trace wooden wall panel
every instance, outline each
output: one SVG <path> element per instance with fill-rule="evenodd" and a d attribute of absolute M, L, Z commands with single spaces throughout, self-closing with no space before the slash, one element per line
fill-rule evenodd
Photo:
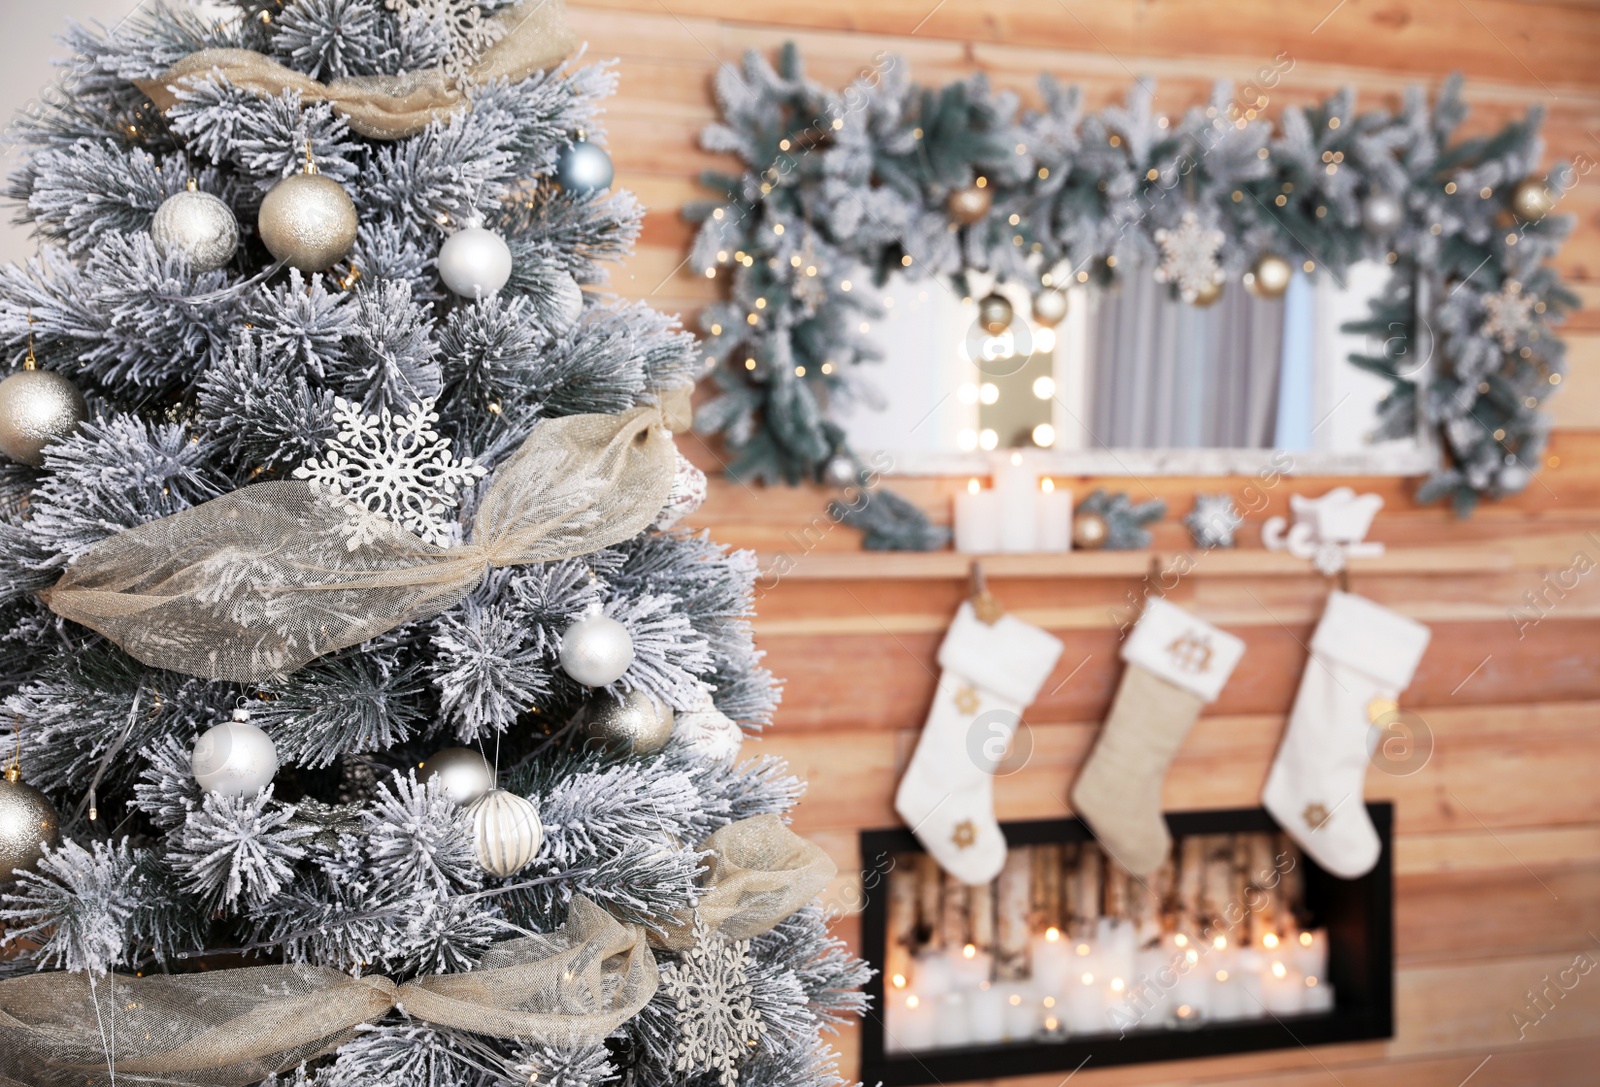
<path fill-rule="evenodd" d="M 1354 569 L 1352 588 L 1430 624 L 1435 638 L 1404 704 L 1426 721 L 1434 748 L 1426 766 L 1406 778 L 1370 772 L 1366 794 L 1397 803 L 1397 1037 L 1392 1041 L 1076 1072 L 1072 1085 L 1245 1085 L 1252 1087 L 1593 1084 L 1600 1054 L 1600 971 L 1589 975 L 1536 1023 L 1519 1033 L 1513 1014 L 1527 1009 L 1527 993 L 1581 952 L 1600 955 L 1600 570 L 1574 575 L 1576 556 L 1600 564 L 1600 171 L 1600 6 L 1589 0 L 1335 0 L 1307 6 L 1264 0 L 1166 0 L 1116 4 L 1027 0 L 818 0 L 800 5 L 754 0 L 572 0 L 574 20 L 595 58 L 616 58 L 621 85 L 604 118 L 619 180 L 648 206 L 638 254 L 613 275 L 613 290 L 691 320 L 720 287 L 683 263 L 693 229 L 680 217 L 702 169 L 731 164 L 698 148 L 698 130 L 714 117 L 709 80 L 717 67 L 794 39 L 816 78 L 840 86 L 881 54 L 901 56 L 921 82 L 943 82 L 977 70 L 1032 102 L 1040 71 L 1080 85 L 1092 107 L 1122 98 L 1135 72 L 1157 80 L 1157 108 L 1173 113 L 1204 97 L 1215 79 L 1246 80 L 1276 56 L 1293 59 L 1266 112 L 1355 85 L 1361 107 L 1393 103 L 1407 85 L 1465 73 L 1469 134 L 1491 130 L 1535 104 L 1546 109 L 1547 162 L 1574 161 L 1586 175 L 1562 202 L 1578 226 L 1556 263 L 1586 304 L 1567 324 L 1570 375 L 1551 404 L 1556 430 L 1539 480 L 1518 498 L 1482 507 L 1469 522 L 1413 501 L 1414 479 L 1355 480 L 1387 502 L 1373 533 L 1391 552 Z M 714 478 L 710 502 L 693 520 L 726 544 L 757 549 L 768 572 L 760 591 L 756 634 L 787 694 L 772 731 L 748 751 L 785 757 L 811 784 L 794 822 L 839 861 L 840 875 L 824 894 L 845 941 L 860 946 L 860 828 L 893 825 L 892 794 L 936 687 L 934 648 L 965 588 L 959 556 L 860 556 L 857 535 L 826 520 L 822 490 L 745 487 Z M 1027 717 L 1031 757 L 995 785 L 1001 818 L 1058 817 L 1117 681 L 1117 618 L 1177 561 L 1194 565 L 1169 595 L 1245 638 L 1250 652 L 1221 699 L 1203 716 L 1173 765 L 1163 802 L 1172 809 L 1255 805 L 1329 584 L 1255 542 L 1261 517 L 1285 511 L 1289 494 L 1317 494 L 1344 480 L 1289 476 L 1267 490 L 1266 504 L 1240 532 L 1244 550 L 1179 560 L 1188 538 L 1178 521 L 1198 491 L 1242 493 L 1250 479 L 1069 479 L 1078 494 L 1100 485 L 1169 501 L 1169 517 L 1155 528 L 1155 553 L 1003 558 L 988 564 L 994 590 L 1021 615 L 1049 627 L 1068 643 L 1061 667 Z M 908 479 L 890 484 L 942 522 L 961 479 Z M 684 453 L 715 475 L 724 461 L 715 444 L 684 436 Z M 833 1039 L 846 1074 L 855 1071 L 859 1040 L 852 1028 Z M 1013 1087 L 1060 1087 L 1063 1075 L 998 1081 Z"/>

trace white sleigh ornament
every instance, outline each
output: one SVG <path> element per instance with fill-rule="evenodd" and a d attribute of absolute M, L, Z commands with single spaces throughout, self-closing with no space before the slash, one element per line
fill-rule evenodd
<path fill-rule="evenodd" d="M 1299 558 L 1311 560 L 1319 572 L 1330 577 L 1345 568 L 1349 559 L 1375 557 L 1385 553 L 1382 542 L 1363 540 L 1376 514 L 1383 504 L 1383 498 L 1376 494 L 1357 495 L 1351 488 L 1340 487 L 1314 500 L 1297 495 L 1289 497 L 1295 523 L 1290 527 L 1286 518 L 1277 516 L 1268 519 L 1262 527 L 1262 539 L 1266 549 L 1286 551 Z"/>

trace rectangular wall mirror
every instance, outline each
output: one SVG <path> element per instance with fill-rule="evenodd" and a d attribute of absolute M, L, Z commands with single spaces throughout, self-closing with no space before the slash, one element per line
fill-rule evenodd
<path fill-rule="evenodd" d="M 1268 466 L 1303 474 L 1413 474 L 1429 471 L 1438 451 L 1426 432 L 1375 441 L 1380 405 L 1391 383 L 1349 362 L 1351 353 L 1379 355 L 1397 348 L 1382 337 L 1343 331 L 1343 325 L 1368 318 L 1370 301 L 1393 286 L 1388 265 L 1362 262 L 1342 276 L 1296 272 L 1281 298 L 1257 298 L 1235 280 L 1208 307 L 1183 302 L 1144 267 L 1122 269 L 1113 285 L 1081 284 L 1070 288 L 1068 315 L 1053 328 L 1029 321 L 1027 294 L 1002 285 L 1016 312 L 1008 329 L 992 336 L 978 324 L 978 303 L 940 279 L 894 279 L 876 295 L 885 315 L 865 328 L 884 360 L 862 370 L 879 395 L 850 405 L 844 418 L 848 439 L 856 449 L 884 451 L 899 474 L 984 474 L 993 450 L 1034 449 L 1045 471 L 1063 474 L 1245 474 Z M 1425 366 L 1427 343 L 1400 345 L 1418 361 L 1418 375 Z"/>

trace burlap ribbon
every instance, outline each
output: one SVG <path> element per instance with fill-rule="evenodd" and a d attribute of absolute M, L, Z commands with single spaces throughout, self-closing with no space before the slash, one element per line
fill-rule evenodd
<path fill-rule="evenodd" d="M 466 102 L 459 82 L 439 67 L 405 74 L 349 77 L 326 84 L 288 68 L 255 51 L 239 49 L 207 49 L 186 56 L 156 78 L 134 82 L 162 111 L 174 106 L 184 83 L 202 79 L 215 71 L 233 85 L 266 98 L 297 91 L 303 101 L 327 101 L 355 132 L 373 139 L 395 139 L 413 135 Z M 495 17 L 505 33 L 464 70 L 466 84 L 503 78 L 516 81 L 557 64 L 572 52 L 577 40 L 567 21 L 564 0 L 527 0 Z"/>
<path fill-rule="evenodd" d="M 339 1047 L 364 1024 L 398 1008 L 414 1019 L 479 1033 L 567 1047 L 597 1043 L 639 1011 L 657 991 L 658 969 L 642 928 L 619 923 L 594 903 L 575 895 L 565 927 L 557 933 L 498 943 L 471 972 L 430 976 L 399 985 L 383 976 L 353 977 L 328 967 L 294 964 L 142 978 L 109 975 L 92 983 L 86 974 L 42 973 L 0 982 L 0 1087 L 113 1087 L 106 1056 L 112 1053 L 116 1082 L 135 1087 L 242 1087 Z M 715 854 L 705 873 L 697 911 L 707 925 L 734 940 L 764 934 L 816 896 L 836 869 L 819 847 L 793 834 L 775 814 L 731 823 L 703 844 Z M 691 945 L 694 910 L 685 910 L 673 935 L 648 941 L 679 951 Z"/>
<path fill-rule="evenodd" d="M 44 597 L 55 613 L 98 631 L 147 664 L 206 678 L 254 683 L 289 673 L 317 656 L 367 640 L 400 625 L 443 612 L 477 586 L 489 567 L 546 562 L 588 553 L 632 537 L 649 525 L 667 499 L 674 475 L 675 451 L 667 422 L 682 420 L 687 392 L 674 391 L 658 406 L 640 407 L 621 415 L 577 415 L 540 422 L 516 453 L 500 467 L 476 514 L 468 544 L 444 549 L 301 480 L 258 484 L 109 537 L 80 556 Z M 363 542 L 352 548 L 352 517 L 362 526 Z"/>
<path fill-rule="evenodd" d="M 836 874 L 836 866 L 820 847 L 794 834 L 776 814 L 765 814 L 731 824 L 712 834 L 702 848 L 714 853 L 702 876 L 702 890 L 695 908 L 676 912 L 678 924 L 665 933 L 651 932 L 650 942 L 655 946 L 683 952 L 693 945 L 692 925 L 696 913 L 712 928 L 737 941 L 763 933 L 816 897 Z"/>
<path fill-rule="evenodd" d="M 384 976 L 354 977 L 328 967 L 294 964 L 137 978 L 111 974 L 93 981 L 85 974 L 41 973 L 0 982 L 0 1085 L 7 1087 L 112 1087 L 113 1081 L 131 1087 L 243 1087 L 334 1049 L 354 1036 L 356 1028 L 398 1007 L 415 1019 L 472 1032 L 566 1047 L 596 1044 L 643 1008 L 657 990 L 658 970 L 640 927 L 620 924 L 597 905 L 574 897 L 566 926 L 555 933 L 499 943 L 472 972 L 429 976 L 399 985 Z"/>

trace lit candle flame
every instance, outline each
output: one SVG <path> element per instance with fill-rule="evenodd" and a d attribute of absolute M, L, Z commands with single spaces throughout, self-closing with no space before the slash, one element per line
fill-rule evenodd
<path fill-rule="evenodd" d="M 1276 948 L 1279 943 L 1279 939 L 1275 933 L 1266 933 L 1263 938 L 1263 945 L 1268 948 Z"/>
<path fill-rule="evenodd" d="M 977 950 L 974 944 L 969 943 L 963 947 L 962 951 L 963 957 L 970 960 L 975 957 Z"/>
<path fill-rule="evenodd" d="M 1285 977 L 1287 972 L 1286 968 L 1282 962 L 1273 962 L 1271 969 L 1274 976 L 1281 979 Z"/>
<path fill-rule="evenodd" d="M 1057 942 L 1060 938 L 1060 932 L 1058 928 L 1052 926 L 1046 929 L 1045 936 L 1046 940 L 1050 942 Z"/>

